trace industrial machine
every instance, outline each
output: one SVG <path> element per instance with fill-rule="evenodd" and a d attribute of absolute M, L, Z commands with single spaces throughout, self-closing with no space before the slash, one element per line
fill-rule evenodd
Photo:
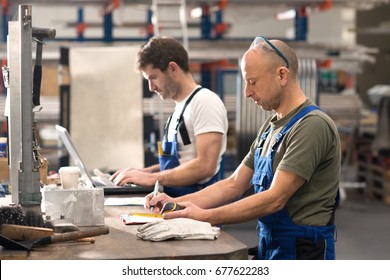
<path fill-rule="evenodd" d="M 41 64 L 44 39 L 55 37 L 57 31 L 53 28 L 38 28 L 32 27 L 32 9 L 31 5 L 19 5 L 18 12 L 15 20 L 9 21 L 9 33 L 7 39 L 7 53 L 8 65 L 3 67 L 3 76 L 7 92 L 7 97 L 5 114 L 8 118 L 9 156 L 10 178 L 10 188 L 12 191 L 12 202 L 23 207 L 30 207 L 40 206 L 41 202 L 41 190 L 40 169 L 42 168 L 43 160 L 39 153 L 40 147 L 37 139 L 36 122 L 34 117 L 35 113 L 41 110 L 40 99 L 40 93 L 42 73 L 42 68 Z M 33 54 L 32 49 L 34 41 L 36 41 L 36 47 L 35 64 L 33 68 Z"/>

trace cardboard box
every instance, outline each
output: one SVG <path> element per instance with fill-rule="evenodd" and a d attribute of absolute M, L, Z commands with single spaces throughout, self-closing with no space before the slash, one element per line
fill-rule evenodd
<path fill-rule="evenodd" d="M 5 182 L 9 182 L 9 172 L 10 172 L 8 164 L 8 158 L 0 158 L 0 183 Z M 48 164 L 47 159 L 44 158 L 42 161 L 42 165 L 40 171 L 40 178 L 43 184 L 46 185 L 48 182 L 47 178 L 48 168 Z"/>
<path fill-rule="evenodd" d="M 0 183 L 4 182 L 8 182 L 9 180 L 9 173 L 8 158 L 0 158 Z"/>
<path fill-rule="evenodd" d="M 46 215 L 46 217 L 50 216 L 50 220 L 56 221 L 57 220 L 64 219 L 72 223 L 77 226 L 101 226 L 105 224 L 104 219 L 104 193 L 103 189 L 64 189 L 51 189 L 43 188 L 42 193 L 42 210 Z"/>

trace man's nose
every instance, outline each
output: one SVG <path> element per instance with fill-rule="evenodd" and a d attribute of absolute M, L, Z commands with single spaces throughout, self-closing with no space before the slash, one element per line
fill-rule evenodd
<path fill-rule="evenodd" d="M 252 96 L 253 92 L 253 91 L 250 90 L 248 86 L 248 84 L 246 84 L 244 90 L 245 95 L 247 98 L 251 96 Z"/>
<path fill-rule="evenodd" d="M 154 91 L 155 93 L 156 87 L 151 81 L 147 82 L 149 83 L 149 91 L 153 93 Z"/>

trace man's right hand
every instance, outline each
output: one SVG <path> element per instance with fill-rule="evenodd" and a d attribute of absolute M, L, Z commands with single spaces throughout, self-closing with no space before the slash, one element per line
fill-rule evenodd
<path fill-rule="evenodd" d="M 165 203 L 174 201 L 174 199 L 164 193 L 158 193 L 155 197 L 153 192 L 152 192 L 146 196 L 145 199 L 145 203 L 144 208 L 150 210 L 153 206 L 153 212 L 156 213 L 160 213 L 162 208 Z"/>

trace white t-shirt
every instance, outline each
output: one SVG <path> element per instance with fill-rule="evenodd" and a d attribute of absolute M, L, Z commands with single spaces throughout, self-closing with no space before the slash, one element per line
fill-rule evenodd
<path fill-rule="evenodd" d="M 215 175 L 219 170 L 221 160 L 226 148 L 228 126 L 227 111 L 222 101 L 217 94 L 206 88 L 202 88 L 192 99 L 185 110 L 183 116 L 185 124 L 191 144 L 184 145 L 179 131 L 177 136 L 179 155 L 179 160 L 180 164 L 190 161 L 196 157 L 196 149 L 195 136 L 205 133 L 212 132 L 218 132 L 223 134 L 222 143 Z M 187 100 L 192 95 L 189 95 L 186 99 L 180 102 L 176 102 L 176 106 L 170 124 L 168 131 L 168 141 L 173 141 L 178 119 Z M 204 179 L 200 183 L 206 182 L 212 177 Z"/>

